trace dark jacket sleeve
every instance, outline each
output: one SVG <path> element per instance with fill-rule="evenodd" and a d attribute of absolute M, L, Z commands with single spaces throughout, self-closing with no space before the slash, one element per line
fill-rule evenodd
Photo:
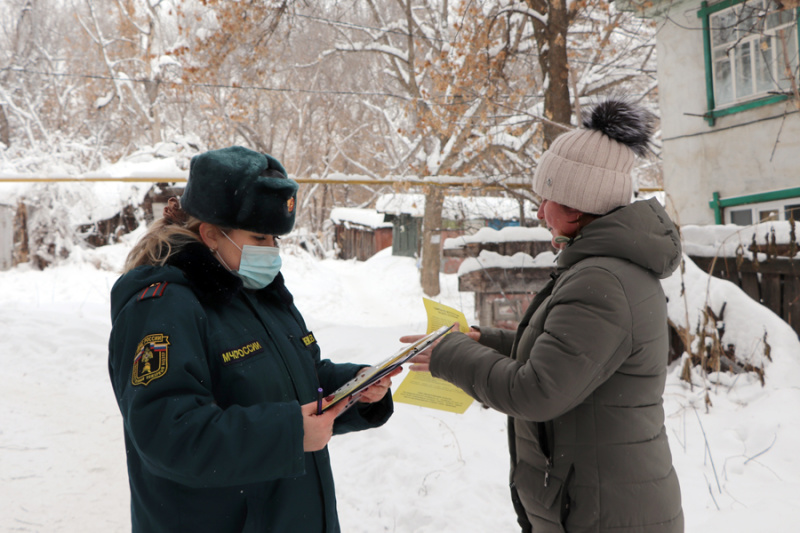
<path fill-rule="evenodd" d="M 541 332 L 527 331 L 523 334 L 518 349 L 528 350 L 514 359 L 506 357 L 494 350 L 470 341 L 465 335 L 452 333 L 433 350 L 430 369 L 433 375 L 453 383 L 484 404 L 513 417 L 533 421 L 550 420 L 579 404 L 613 373 L 630 353 L 631 341 L 631 319 L 628 301 L 620 283 L 611 273 L 601 268 L 588 268 L 564 276 L 551 297 L 534 315 L 532 322 L 542 313 L 546 313 Z"/>
<path fill-rule="evenodd" d="M 391 394 L 387 394 L 381 401 L 370 404 L 357 403 L 338 417 L 334 424 L 334 434 L 342 434 L 381 426 L 388 420 L 393 413 L 393 405 Z M 360 365 L 347 363 L 343 364 L 335 364 L 328 360 L 321 360 L 317 366 L 317 370 L 321 385 L 326 394 L 331 394 L 342 385 L 354 377 L 364 365 Z"/>
<path fill-rule="evenodd" d="M 341 434 L 349 432 L 378 427 L 384 424 L 390 418 L 393 413 L 393 401 L 390 391 L 380 401 L 369 404 L 363 403 L 357 403 L 347 411 L 341 414 L 337 419 L 334 426 L 334 434 Z"/>
<path fill-rule="evenodd" d="M 136 303 L 121 312 L 114 322 L 110 343 L 111 356 L 109 363 L 112 383 L 129 437 L 148 468 L 156 475 L 193 487 L 208 487 L 250 483 L 304 474 L 304 467 L 302 416 L 298 402 L 263 403 L 247 407 L 235 406 L 223 410 L 215 403 L 211 388 L 212 380 L 206 359 L 204 341 L 207 336 L 203 309 L 188 290 L 176 287 L 161 299 Z M 162 333 L 168 337 L 167 373 L 145 385 L 131 385 L 132 364 L 138 344 L 147 334 Z"/>
<path fill-rule="evenodd" d="M 488 347 L 506 356 L 510 356 L 516 332 L 510 330 L 498 328 L 484 327 L 480 328 L 480 344 Z"/>
<path fill-rule="evenodd" d="M 381 401 L 370 404 L 357 404 L 338 416 L 334 424 L 334 434 L 340 434 L 372 428 L 383 425 L 393 413 L 393 406 L 391 395 L 387 394 Z M 314 343 L 313 358 L 317 377 L 325 395 L 331 394 L 341 386 L 356 376 L 359 370 L 368 365 L 348 363 L 334 363 L 327 359 L 321 359 L 320 347 Z M 307 327 L 301 313 L 292 305 L 292 314 L 302 329 L 307 332 Z"/>

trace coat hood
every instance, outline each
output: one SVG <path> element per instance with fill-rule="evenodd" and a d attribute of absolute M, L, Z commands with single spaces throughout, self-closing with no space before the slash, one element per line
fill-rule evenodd
<path fill-rule="evenodd" d="M 559 254 L 558 265 L 562 268 L 568 268 L 585 258 L 596 256 L 614 257 L 629 261 L 651 272 L 660 279 L 668 278 L 679 266 L 682 253 L 680 238 L 677 228 L 659 202 L 655 198 L 644 201 L 638 201 L 618 209 L 588 224 L 570 244 Z"/>

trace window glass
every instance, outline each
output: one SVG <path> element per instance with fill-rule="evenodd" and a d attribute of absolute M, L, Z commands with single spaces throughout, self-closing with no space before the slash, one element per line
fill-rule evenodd
<path fill-rule="evenodd" d="M 763 17 L 764 11 L 761 6 L 761 2 L 747 2 L 731 9 L 738 14 L 736 16 L 737 34 L 739 39 L 744 39 L 761 33 L 763 29 Z"/>
<path fill-rule="evenodd" d="M 736 47 L 736 58 L 735 67 L 736 71 L 735 86 L 736 97 L 739 98 L 753 94 L 752 61 L 750 41 Z"/>
<path fill-rule="evenodd" d="M 728 43 L 735 40 L 736 15 L 733 10 L 727 10 L 710 16 L 713 46 L 717 46 Z"/>
<path fill-rule="evenodd" d="M 771 90 L 778 82 L 777 72 L 772 72 L 773 60 L 773 40 L 771 36 L 765 36 L 759 40 L 755 56 L 756 84 L 756 89 L 759 93 Z"/>
<path fill-rule="evenodd" d="M 790 8 L 778 10 L 774 2 L 762 0 L 749 0 L 709 16 L 711 38 L 715 105 L 724 105 L 756 96 L 766 95 L 773 91 L 786 90 L 792 87 L 790 76 L 797 77 L 798 67 L 797 10 Z"/>
<path fill-rule="evenodd" d="M 766 29 L 772 29 L 782 25 L 793 23 L 793 9 L 784 9 L 782 10 L 771 10 L 766 17 Z"/>
<path fill-rule="evenodd" d="M 795 221 L 800 222 L 800 204 L 793 205 L 785 205 L 785 220 L 789 220 L 793 218 Z"/>
<path fill-rule="evenodd" d="M 724 49 L 714 51 L 715 70 L 714 77 L 715 98 L 718 105 L 722 105 L 733 101 L 733 82 L 731 68 L 731 64 Z"/>
<path fill-rule="evenodd" d="M 759 222 L 771 221 L 775 221 L 779 219 L 779 209 L 770 209 L 768 210 L 763 210 L 759 211 Z"/>
<path fill-rule="evenodd" d="M 776 36 L 775 56 L 776 58 L 775 69 L 777 84 L 780 89 L 790 89 L 792 85 L 790 76 L 794 73 L 794 76 L 797 77 L 798 54 L 797 50 L 798 42 L 793 32 L 794 28 L 789 29 L 784 28 L 779 30 Z M 791 72 L 787 72 L 787 64 L 790 71 Z"/>
<path fill-rule="evenodd" d="M 730 219 L 732 224 L 744 226 L 750 226 L 753 222 L 752 211 L 750 208 L 745 210 L 736 210 L 730 212 Z"/>

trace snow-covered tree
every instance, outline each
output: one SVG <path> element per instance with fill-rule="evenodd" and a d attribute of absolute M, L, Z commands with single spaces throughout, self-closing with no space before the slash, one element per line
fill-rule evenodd
<path fill-rule="evenodd" d="M 79 173 L 119 159 L 141 148 L 192 136 L 199 149 L 241 144 L 276 155 L 293 175 L 327 177 L 336 173 L 360 174 L 376 182 L 346 189 L 318 184 L 304 191 L 304 222 L 321 231 L 329 207 L 340 202 L 366 203 L 385 190 L 385 176 L 421 176 L 429 181 L 423 253 L 425 290 L 430 295 L 438 293 L 439 252 L 435 237 L 441 223 L 442 188 L 432 183 L 458 175 L 532 199 L 530 191 L 510 191 L 507 185 L 531 178 L 538 158 L 554 136 L 574 126 L 581 104 L 613 89 L 649 98 L 654 93 L 652 29 L 626 14 L 619 14 L 608 0 L 485 0 L 348 0 L 296 3 L 280 0 L 234 2 L 219 0 L 82 0 L 55 3 L 43 0 L 8 0 L 0 5 L 0 122 L 1 161 L 13 161 L 14 168 L 50 173 Z"/>
<path fill-rule="evenodd" d="M 582 97 L 600 94 L 648 78 L 652 72 L 652 30 L 626 14 L 616 13 L 606 0 L 586 0 L 568 3 L 564 0 L 500 0 L 483 2 L 431 0 L 372 0 L 347 4 L 352 24 L 341 29 L 335 48 L 327 53 L 375 56 L 373 79 L 382 80 L 381 90 L 406 98 L 403 107 L 376 107 L 375 119 L 386 123 L 395 138 L 388 167 L 399 173 L 413 173 L 434 180 L 438 176 L 471 176 L 493 184 L 531 175 L 540 154 L 557 135 L 570 128 Z M 432 186 L 428 191 L 423 241 L 423 286 L 427 294 L 438 294 L 439 256 L 435 233 L 441 226 L 441 189 Z M 635 89 L 638 96 L 647 92 Z"/>
<path fill-rule="evenodd" d="M 2 144 L 8 149 L 18 150 L 27 147 L 38 150 L 47 149 L 54 160 L 64 158 L 64 163 L 68 165 L 80 159 L 82 155 L 66 154 L 75 150 L 75 140 L 81 137 L 80 124 L 70 121 L 73 105 L 82 81 L 68 76 L 67 65 L 62 54 L 64 43 L 70 39 L 70 29 L 63 6 L 51 6 L 40 0 L 10 0 L 0 5 L 0 120 L 2 124 Z"/>
<path fill-rule="evenodd" d="M 168 131 L 177 129 L 177 124 L 169 125 L 164 122 L 167 116 L 177 117 L 177 113 L 170 109 L 175 96 L 168 90 L 171 81 L 175 81 L 180 72 L 180 66 L 169 53 L 177 44 L 178 35 L 174 17 L 176 7 L 174 2 L 166 0 L 149 1 L 131 0 L 83 0 L 84 6 L 75 15 L 86 37 L 81 46 L 70 47 L 71 52 L 80 51 L 81 55 L 72 57 L 76 69 L 81 59 L 88 60 L 91 70 L 103 73 L 86 83 L 84 96 L 90 104 L 86 111 L 94 118 L 102 118 L 107 130 L 102 135 L 106 141 L 118 145 L 123 154 L 132 152 L 143 141 L 153 145 L 161 142 Z"/>

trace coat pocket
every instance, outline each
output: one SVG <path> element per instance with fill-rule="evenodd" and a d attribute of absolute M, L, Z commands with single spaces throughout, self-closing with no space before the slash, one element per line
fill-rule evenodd
<path fill-rule="evenodd" d="M 525 510 L 530 517 L 550 523 L 555 528 L 559 528 L 563 531 L 563 524 L 569 511 L 569 500 L 566 493 L 565 480 L 551 473 L 548 477 L 548 481 L 545 486 L 545 471 L 524 462 L 519 462 L 516 467 L 513 476 L 513 481 Z M 566 478 L 571 478 L 572 466 Z"/>

